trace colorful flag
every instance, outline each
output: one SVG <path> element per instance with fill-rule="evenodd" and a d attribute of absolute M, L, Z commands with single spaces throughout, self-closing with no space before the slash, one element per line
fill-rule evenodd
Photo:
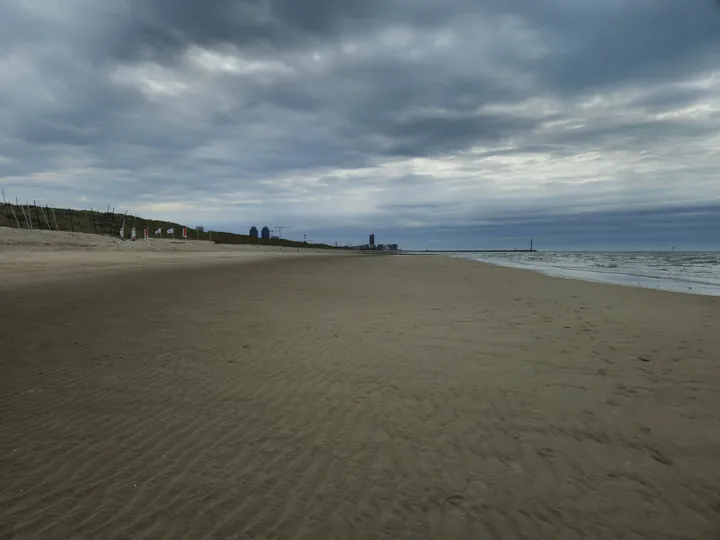
<path fill-rule="evenodd" d="M 162 233 L 162 232 L 161 228 L 157 228 L 159 229 L 156 229 L 155 233 L 156 237 L 157 235 L 161 235 Z"/>
<path fill-rule="evenodd" d="M 187 239 L 187 227 L 183 227 L 183 238 Z"/>
<path fill-rule="evenodd" d="M 174 228 L 170 228 L 167 230 L 167 234 L 175 235 L 174 234 Z"/>
<path fill-rule="evenodd" d="M 134 241 L 136 240 L 136 229 L 137 228 L 133 227 L 131 229 L 131 240 Z"/>
<path fill-rule="evenodd" d="M 124 226 L 120 228 L 119 235 L 122 238 L 124 238 Z"/>
<path fill-rule="evenodd" d="M 144 237 L 145 239 L 149 238 L 149 228 L 146 226 L 144 229 Z"/>

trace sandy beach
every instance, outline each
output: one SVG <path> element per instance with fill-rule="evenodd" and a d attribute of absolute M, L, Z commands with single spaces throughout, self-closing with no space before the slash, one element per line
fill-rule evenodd
<path fill-rule="evenodd" d="M 125 247 L 48 245 L 5 244 L 0 254 L 0 539 L 453 539 L 720 539 L 720 299 L 551 278 L 530 272 L 441 257 L 263 252 L 239 249 L 131 251 Z"/>
<path fill-rule="evenodd" d="M 185 268 L 196 265 L 255 261 L 292 254 L 302 254 L 329 255 L 327 250 L 305 248 L 301 249 L 275 246 L 255 245 L 221 245 L 205 242 L 163 239 L 156 239 L 131 241 L 91 234 L 37 230 L 31 231 L 0 227 L 0 288 L 22 284 L 64 280 L 90 275 L 123 273 L 127 274 L 148 269 L 171 268 L 181 264 Z"/>

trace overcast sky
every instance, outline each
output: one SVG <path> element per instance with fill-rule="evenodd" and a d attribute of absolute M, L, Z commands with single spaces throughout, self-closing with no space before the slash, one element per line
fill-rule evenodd
<path fill-rule="evenodd" d="M 243 232 L 251 225 L 287 226 L 285 237 L 364 242 L 368 232 L 409 247 L 519 247 L 532 235 L 543 247 L 664 247 L 669 244 L 720 249 L 720 2 L 711 0 L 59 0 L 7 0 L 0 2 L 0 185 L 8 196 L 71 207 L 113 207 L 146 216 Z"/>

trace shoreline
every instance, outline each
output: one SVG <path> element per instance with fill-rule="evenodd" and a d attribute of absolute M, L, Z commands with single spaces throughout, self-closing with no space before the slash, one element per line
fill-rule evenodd
<path fill-rule="evenodd" d="M 595 269 L 576 267 L 565 267 L 528 263 L 487 259 L 476 259 L 459 255 L 448 255 L 451 257 L 490 265 L 501 268 L 509 268 L 525 270 L 541 274 L 553 278 L 577 280 L 590 283 L 597 283 L 650 290 L 706 296 L 720 296 L 720 284 L 693 278 L 684 278 L 677 276 L 648 275 L 637 272 L 625 271 L 621 268 L 613 269 Z"/>
<path fill-rule="evenodd" d="M 552 278 L 541 274 L 448 257 L 272 256 L 208 264 L 206 254 L 181 254 L 186 264 L 160 264 L 157 258 L 133 273 L 88 273 L 81 279 L 37 281 L 0 289 L 0 383 L 0 475 L 6 482 L 0 498 L 0 537 L 21 540 L 40 537 L 75 538 L 289 537 L 307 540 L 360 537 L 463 540 L 483 537 L 556 539 L 572 529 L 590 536 L 620 538 L 713 538 L 720 530 L 720 470 L 716 467 L 720 420 L 719 299 Z"/>

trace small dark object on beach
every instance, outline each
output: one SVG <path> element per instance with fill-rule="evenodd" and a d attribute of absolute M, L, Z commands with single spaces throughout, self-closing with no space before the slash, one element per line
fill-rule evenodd
<path fill-rule="evenodd" d="M 638 359 L 644 362 L 648 362 L 651 361 L 647 358 L 642 357 L 638 357 Z"/>
<path fill-rule="evenodd" d="M 673 463 L 672 459 L 666 456 L 659 452 L 654 452 L 651 457 L 656 461 L 664 465 L 671 466 Z"/>

